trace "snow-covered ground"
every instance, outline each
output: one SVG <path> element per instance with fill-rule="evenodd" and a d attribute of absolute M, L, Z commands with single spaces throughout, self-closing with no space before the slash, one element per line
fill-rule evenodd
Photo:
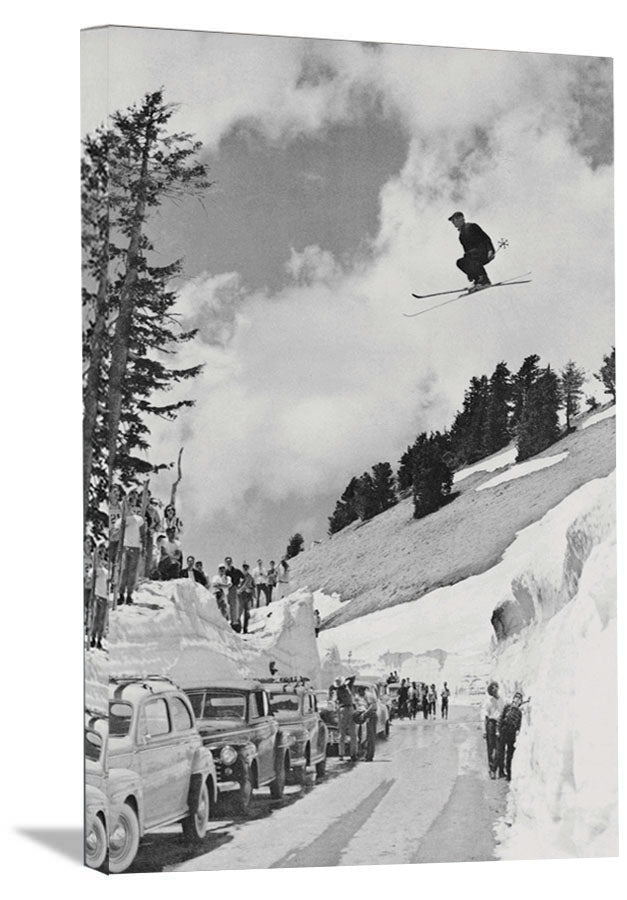
<path fill-rule="evenodd" d="M 516 446 L 511 446 L 495 455 L 482 460 L 470 466 L 460 470 L 454 474 L 453 483 L 458 483 L 470 475 L 484 471 L 489 472 L 513 464 L 516 458 L 517 452 Z"/>
<path fill-rule="evenodd" d="M 592 425 L 596 424 L 596 423 L 612 416 L 615 416 L 617 407 L 613 406 L 596 414 L 591 416 L 584 421 L 581 427 L 585 429 Z"/>
<path fill-rule="evenodd" d="M 219 611 L 214 597 L 205 588 L 186 579 L 164 582 L 145 582 L 135 593 L 133 605 L 121 607 L 111 612 L 109 637 L 111 674 L 163 674 L 173 678 L 181 687 L 188 687 L 244 677 L 265 677 L 269 675 L 269 663 L 274 660 L 281 675 L 306 675 L 317 682 L 320 677 L 320 664 L 314 630 L 312 594 L 302 591 L 290 598 L 274 602 L 270 607 L 253 611 L 249 635 L 236 634 Z"/>
<path fill-rule="evenodd" d="M 497 486 L 503 483 L 523 477 L 532 473 L 552 466 L 567 458 L 568 452 L 566 451 L 554 456 L 535 458 L 520 463 L 497 475 L 488 481 L 483 483 L 476 488 L 477 492 Z"/>

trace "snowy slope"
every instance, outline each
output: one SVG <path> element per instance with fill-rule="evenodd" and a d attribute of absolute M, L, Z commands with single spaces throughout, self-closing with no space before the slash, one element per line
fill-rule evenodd
<path fill-rule="evenodd" d="M 293 587 L 338 594 L 344 603 L 324 621 L 325 629 L 378 610 L 410 602 L 432 591 L 488 571 L 498 563 L 518 532 L 540 519 L 545 513 L 586 482 L 608 474 L 615 468 L 615 418 L 608 417 L 588 428 L 575 431 L 530 461 L 536 470 L 485 490 L 474 490 L 495 477 L 488 471 L 476 471 L 478 464 L 458 484 L 459 496 L 437 512 L 420 520 L 414 520 L 412 500 L 406 500 L 367 523 L 355 523 L 293 560 L 291 582 Z M 560 463 L 540 470 L 541 461 L 560 456 Z M 512 453 L 504 451 L 501 463 L 507 465 Z"/>

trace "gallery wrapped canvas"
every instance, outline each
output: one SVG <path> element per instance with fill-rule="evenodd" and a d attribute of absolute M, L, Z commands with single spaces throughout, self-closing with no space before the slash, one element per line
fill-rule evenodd
<path fill-rule="evenodd" d="M 346 866 L 613 856 L 617 854 L 616 544 L 612 62 L 606 58 L 109 26 L 82 33 L 83 467 L 85 699 L 85 863 L 106 873 Z"/>

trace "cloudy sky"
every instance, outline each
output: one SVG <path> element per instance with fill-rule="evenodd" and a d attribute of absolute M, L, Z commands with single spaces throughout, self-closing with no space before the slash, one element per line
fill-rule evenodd
<path fill-rule="evenodd" d="M 205 362 L 204 373 L 186 392 L 197 404 L 174 425 L 154 424 L 153 460 L 172 460 L 185 445 L 179 507 L 185 523 L 184 550 L 200 556 L 211 570 L 227 552 L 237 560 L 279 557 L 291 533 L 301 530 L 307 542 L 323 538 L 334 503 L 351 477 L 386 459 L 393 464 L 420 430 L 449 426 L 470 376 L 489 372 L 503 359 L 515 370 L 530 352 L 559 369 L 570 357 L 592 374 L 613 342 L 611 66 L 607 59 L 185 32 L 117 28 L 83 33 L 83 131 L 90 131 L 112 111 L 163 85 L 167 100 L 180 104 L 171 124 L 200 138 L 215 185 L 203 201 L 164 207 L 149 225 L 163 262 L 182 256 L 185 275 L 178 281 L 181 313 L 200 333 L 181 358 L 181 364 Z M 455 266 L 460 244 L 447 216 L 459 208 L 493 237 L 510 240 L 489 269 L 493 281 L 532 270 L 533 284 L 496 290 L 414 319 L 402 318 L 412 308 L 411 291 L 443 290 L 463 283 Z M 167 498 L 170 475 L 155 480 L 156 494 Z"/>

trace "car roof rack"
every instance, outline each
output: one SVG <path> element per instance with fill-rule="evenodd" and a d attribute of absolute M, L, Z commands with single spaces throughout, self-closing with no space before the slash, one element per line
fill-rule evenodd
<path fill-rule="evenodd" d="M 283 683 L 287 684 L 291 683 L 296 684 L 303 684 L 312 680 L 307 676 L 276 676 L 274 677 L 264 677 L 256 679 L 261 683 Z"/>
<path fill-rule="evenodd" d="M 144 675 L 130 674 L 128 675 L 120 675 L 110 676 L 110 682 L 120 685 L 129 684 L 139 684 L 147 688 L 152 691 L 152 686 L 149 682 L 165 682 L 178 689 L 178 685 L 168 676 L 155 674 Z"/>

